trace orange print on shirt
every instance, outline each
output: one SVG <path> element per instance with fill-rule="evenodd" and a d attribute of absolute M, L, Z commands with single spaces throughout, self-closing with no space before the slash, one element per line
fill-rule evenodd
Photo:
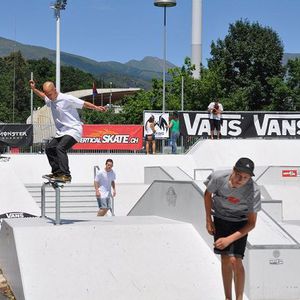
<path fill-rule="evenodd" d="M 233 196 L 229 196 L 228 198 L 227 196 L 228 201 L 234 204 L 238 204 L 240 201 L 240 199 L 232 197 Z"/>

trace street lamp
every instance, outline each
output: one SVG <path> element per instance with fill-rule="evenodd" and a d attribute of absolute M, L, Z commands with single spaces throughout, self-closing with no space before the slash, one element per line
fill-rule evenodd
<path fill-rule="evenodd" d="M 176 6 L 176 0 L 154 0 L 154 5 L 159 7 L 163 7 L 164 9 L 164 42 L 163 61 L 163 105 L 162 110 L 164 114 L 165 111 L 165 101 L 166 97 L 165 93 L 166 85 L 166 8 Z"/>
<path fill-rule="evenodd" d="M 59 93 L 60 91 L 60 10 L 65 10 L 67 4 L 67 0 L 55 0 L 57 1 L 49 6 L 53 9 L 54 9 L 54 13 L 56 20 L 56 88 Z"/>
<path fill-rule="evenodd" d="M 111 107 L 112 105 L 112 82 L 110 82 L 110 90 L 109 105 L 109 109 L 113 108 Z"/>

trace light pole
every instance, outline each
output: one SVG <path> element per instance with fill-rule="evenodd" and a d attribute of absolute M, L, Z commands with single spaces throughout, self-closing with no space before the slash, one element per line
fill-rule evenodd
<path fill-rule="evenodd" d="M 113 108 L 111 107 L 112 105 L 112 82 L 110 82 L 110 90 L 109 105 L 109 109 Z"/>
<path fill-rule="evenodd" d="M 166 90 L 166 32 L 166 8 L 176 6 L 176 0 L 154 0 L 154 5 L 159 7 L 163 7 L 164 9 L 164 41 L 163 60 L 163 102 L 162 111 L 164 114 L 165 110 Z"/>
<path fill-rule="evenodd" d="M 200 71 L 202 59 L 202 0 L 192 0 L 192 53 L 191 62 L 194 66 L 195 64 L 195 69 L 193 72 L 193 76 L 196 80 L 200 78 Z"/>
<path fill-rule="evenodd" d="M 56 2 L 55 3 L 50 5 L 51 8 L 54 9 L 54 12 L 56 20 L 56 88 L 59 93 L 60 91 L 60 11 L 65 9 L 67 4 L 67 0 L 56 0 Z"/>

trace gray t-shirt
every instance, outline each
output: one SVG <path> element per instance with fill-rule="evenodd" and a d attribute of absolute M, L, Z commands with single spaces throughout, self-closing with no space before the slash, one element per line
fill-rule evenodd
<path fill-rule="evenodd" d="M 229 184 L 229 178 L 233 170 L 227 170 L 225 171 L 218 171 L 214 172 L 206 179 L 204 183 L 207 187 L 207 191 L 214 194 L 213 195 L 212 215 L 225 220 L 232 221 L 238 221 L 247 220 L 247 214 L 251 212 L 258 212 L 261 208 L 261 196 L 259 188 L 257 184 L 251 179 L 243 186 L 239 188 L 232 188 Z"/>

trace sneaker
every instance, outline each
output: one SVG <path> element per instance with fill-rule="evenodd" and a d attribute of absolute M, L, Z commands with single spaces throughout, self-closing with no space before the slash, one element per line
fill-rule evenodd
<path fill-rule="evenodd" d="M 47 174 L 43 176 L 53 179 L 51 178 L 54 178 L 56 175 L 52 173 L 51 174 Z"/>
<path fill-rule="evenodd" d="M 70 182 L 71 182 L 72 178 L 70 175 L 61 175 L 57 176 L 54 176 L 53 179 L 58 181 L 67 182 L 65 183 Z"/>

